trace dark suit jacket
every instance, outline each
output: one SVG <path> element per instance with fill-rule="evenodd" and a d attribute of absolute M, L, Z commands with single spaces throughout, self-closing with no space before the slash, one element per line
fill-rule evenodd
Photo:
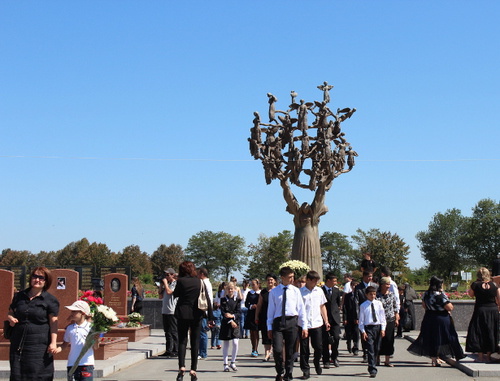
<path fill-rule="evenodd" d="M 198 320 L 206 317 L 206 313 L 198 308 L 198 299 L 201 289 L 201 282 L 200 278 L 187 276 L 185 277 L 180 277 L 177 281 L 176 286 L 173 293 L 174 297 L 178 297 L 177 303 L 174 316 L 178 319 L 191 320 Z M 208 314 L 209 318 L 212 319 L 212 308 L 210 301 L 208 307 L 209 307 Z M 212 297 L 207 300 L 211 301 Z"/>
<path fill-rule="evenodd" d="M 365 293 L 365 288 L 367 287 L 362 280 L 355 288 L 354 293 L 355 293 L 355 297 L 358 303 L 358 307 L 365 301 L 367 300 Z M 377 291 L 379 285 L 373 282 L 370 282 L 368 286 L 373 286 Z"/>
<path fill-rule="evenodd" d="M 358 315 L 359 305 L 355 297 L 355 295 L 354 291 L 349 293 L 344 294 L 343 307 L 343 315 L 344 321 L 348 321 L 350 323 L 354 323 L 356 319 L 357 321 L 358 319 Z"/>
<path fill-rule="evenodd" d="M 340 308 L 341 302 L 341 291 L 337 288 L 333 287 L 331 295 L 329 295 L 326 286 L 322 286 L 323 291 L 327 300 L 326 307 L 328 318 L 330 325 L 335 325 L 340 326 L 341 324 Z"/>

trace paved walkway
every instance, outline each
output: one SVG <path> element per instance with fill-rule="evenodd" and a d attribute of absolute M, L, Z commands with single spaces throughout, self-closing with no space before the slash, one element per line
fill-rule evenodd
<path fill-rule="evenodd" d="M 96 361 L 95 379 L 112 381 L 138 381 L 175 380 L 177 373 L 177 359 L 167 359 L 156 356 L 164 351 L 164 336 L 162 330 L 153 330 L 150 337 L 135 343 L 129 343 L 129 350 L 108 360 Z M 445 364 L 439 368 L 430 367 L 430 359 L 412 355 L 406 351 L 410 341 L 414 336 L 408 336 L 407 339 L 397 339 L 395 355 L 392 361 L 394 368 L 380 367 L 377 378 L 386 381 L 394 381 L 473 380 L 479 377 L 481 381 L 499 380 L 500 374 L 500 364 L 480 364 L 474 363 L 471 357 L 462 360 L 458 363 Z M 262 355 L 257 358 L 250 357 L 250 339 L 240 339 L 239 356 L 237 361 L 238 371 L 227 373 L 222 371 L 223 366 L 221 350 L 209 350 L 208 359 L 199 361 L 198 372 L 199 381 L 250 380 L 264 380 L 273 381 L 275 377 L 274 362 L 262 363 Z M 361 363 L 361 356 L 354 357 L 347 352 L 345 340 L 340 342 L 340 368 L 325 369 L 322 375 L 316 375 L 312 367 L 311 380 L 325 381 L 330 377 L 335 377 L 339 380 L 350 380 L 354 378 L 368 379 L 367 366 Z M 66 368 L 65 361 L 56 361 L 56 380 L 65 380 Z M 8 379 L 9 373 L 9 363 L 3 360 L 0 364 L 0 379 Z M 300 379 L 302 373 L 297 362 L 294 371 L 294 380 Z M 183 380 L 190 381 L 190 376 L 186 375 Z M 463 337 L 464 333 L 460 333 L 463 341 Z"/>

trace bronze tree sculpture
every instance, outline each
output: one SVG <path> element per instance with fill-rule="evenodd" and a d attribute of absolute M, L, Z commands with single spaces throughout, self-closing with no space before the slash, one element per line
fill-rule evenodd
<path fill-rule="evenodd" d="M 303 100 L 296 104 L 297 92 L 291 91 L 292 102 L 286 111 L 276 110 L 277 97 L 268 92 L 269 114 L 269 123 L 262 123 L 258 112 L 254 112 L 253 126 L 250 130 L 252 135 L 248 140 L 250 144 L 250 151 L 253 157 L 262 161 L 267 185 L 277 178 L 280 182 L 288 212 L 294 216 L 295 231 L 291 258 L 303 261 L 322 276 L 322 265 L 318 226 L 322 215 L 326 214 L 328 209 L 324 202 L 326 193 L 331 187 L 334 179 L 343 173 L 349 172 L 354 166 L 357 154 L 346 140 L 341 128 L 341 123 L 352 116 L 356 109 L 347 108 L 339 109 L 334 113 L 329 109 L 330 96 L 329 91 L 334 87 L 326 82 L 316 87 L 323 91 L 323 101 L 307 102 Z M 291 184 L 316 192 L 312 204 L 304 202 L 301 206 L 291 191 Z M 312 125 L 307 123 L 314 118 Z"/>

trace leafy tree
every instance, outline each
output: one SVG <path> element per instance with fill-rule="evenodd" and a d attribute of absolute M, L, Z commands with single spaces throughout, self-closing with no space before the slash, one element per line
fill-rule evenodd
<path fill-rule="evenodd" d="M 462 242 L 467 251 L 467 258 L 478 266 L 484 266 L 488 268 L 500 252 L 500 203 L 490 199 L 484 199 L 479 201 L 473 209 L 473 213 L 471 217 L 467 218 L 464 224 L 464 235 L 462 238 Z"/>
<path fill-rule="evenodd" d="M 416 236 L 420 243 L 420 248 L 423 257 L 429 264 L 429 269 L 432 273 L 445 278 L 449 278 L 451 272 L 455 272 L 463 270 L 467 265 L 466 250 L 462 243 L 466 219 L 462 215 L 460 210 L 455 208 L 446 211 L 445 213 L 438 213 L 434 215 L 433 219 L 429 224 L 427 231 L 418 232 Z"/>
<path fill-rule="evenodd" d="M 280 265 L 284 262 L 290 260 L 293 241 L 293 236 L 290 231 L 286 230 L 279 233 L 275 236 L 268 237 L 262 234 L 259 237 L 257 245 L 250 245 L 248 252 L 248 255 L 251 259 L 245 275 L 246 278 L 253 278 L 264 279 L 267 274 L 270 273 L 278 274 Z"/>
<path fill-rule="evenodd" d="M 29 264 L 31 266 L 57 266 L 57 260 L 58 252 L 54 251 L 46 252 L 47 251 L 42 251 L 38 253 L 39 254 L 33 256 L 32 259 Z"/>
<path fill-rule="evenodd" d="M 161 274 L 165 268 L 172 268 L 177 269 L 179 265 L 184 259 L 184 253 L 183 249 L 181 245 L 172 244 L 169 246 L 164 245 L 166 244 L 161 244 L 153 253 L 151 256 L 152 271 L 156 274 Z"/>
<path fill-rule="evenodd" d="M 356 234 L 351 237 L 358 246 L 358 257 L 360 262 L 364 252 L 369 252 L 372 254 L 372 258 L 381 266 L 386 266 L 392 271 L 405 271 L 407 268 L 407 263 L 410 250 L 408 245 L 404 241 L 398 234 L 389 232 L 383 232 L 378 229 L 371 229 L 366 232 L 361 229 L 357 229 Z"/>
<path fill-rule="evenodd" d="M 0 266 L 25 266 L 29 265 L 30 260 L 33 255 L 31 252 L 24 250 L 22 251 L 12 250 L 9 248 L 3 250 L 0 258 Z"/>
<path fill-rule="evenodd" d="M 227 279 L 232 271 L 240 271 L 246 263 L 245 240 L 238 235 L 234 236 L 224 232 L 201 231 L 194 235 L 190 238 L 186 249 L 187 259 L 192 261 L 199 267 L 205 267 L 208 271 L 211 277 L 221 276 L 223 279 Z"/>
<path fill-rule="evenodd" d="M 67 245 L 58 253 L 56 263 L 57 261 L 57 266 L 63 267 L 62 268 L 74 265 L 78 265 L 83 264 L 84 258 L 86 257 L 88 248 L 89 248 L 90 244 L 86 237 L 80 240 L 81 241 L 72 242 Z"/>
<path fill-rule="evenodd" d="M 118 259 L 117 255 L 110 250 L 106 244 L 93 242 L 83 254 L 82 252 L 80 263 L 79 261 L 78 265 L 91 265 L 97 268 L 115 265 Z"/>
<path fill-rule="evenodd" d="M 137 276 L 143 274 L 152 273 L 151 261 L 147 253 L 141 251 L 139 245 L 130 245 L 125 247 L 122 252 L 118 254 L 117 266 L 129 266 L 131 269 L 131 276 Z"/>
<path fill-rule="evenodd" d="M 334 232 L 324 232 L 320 238 L 323 266 L 323 273 L 334 272 L 339 278 L 344 273 L 348 271 L 354 271 L 357 267 L 357 255 L 348 239 L 348 236 Z"/>
<path fill-rule="evenodd" d="M 424 266 L 419 268 L 410 270 L 406 275 L 406 277 L 409 283 L 414 285 L 423 286 L 428 286 L 429 284 L 429 280 L 433 274 L 430 272 L 428 266 Z"/>

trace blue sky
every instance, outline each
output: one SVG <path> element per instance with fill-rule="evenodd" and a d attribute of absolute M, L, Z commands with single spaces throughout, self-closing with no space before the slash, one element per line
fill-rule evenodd
<path fill-rule="evenodd" d="M 287 107 L 291 89 L 308 101 L 321 100 L 322 93 L 315 87 L 325 81 L 333 85 L 331 107 L 354 107 L 358 110 L 342 127 L 359 156 L 354 170 L 337 178 L 325 201 L 331 211 L 321 219 L 320 232 L 335 231 L 348 235 L 372 228 L 398 233 L 411 246 L 410 267 L 424 265 L 414 234 L 426 229 L 434 214 L 456 206 L 467 216 L 481 198 L 499 199 L 500 180 L 499 129 L 499 2 L 493 1 L 146 1 L 4 1 L 0 3 L 0 176 L 0 249 L 57 250 L 83 237 L 107 244 L 114 252 L 134 243 L 150 254 L 162 243 L 186 245 L 190 236 L 202 230 L 224 231 L 243 236 L 248 244 L 257 242 L 259 234 L 273 235 L 285 229 L 293 230 L 292 216 L 287 213 L 279 184 L 266 185 L 261 163 L 250 158 L 247 141 L 254 111 L 267 115 L 267 91 L 278 97 L 277 107 Z M 299 202 L 313 200 L 311 191 L 296 191 Z"/>

